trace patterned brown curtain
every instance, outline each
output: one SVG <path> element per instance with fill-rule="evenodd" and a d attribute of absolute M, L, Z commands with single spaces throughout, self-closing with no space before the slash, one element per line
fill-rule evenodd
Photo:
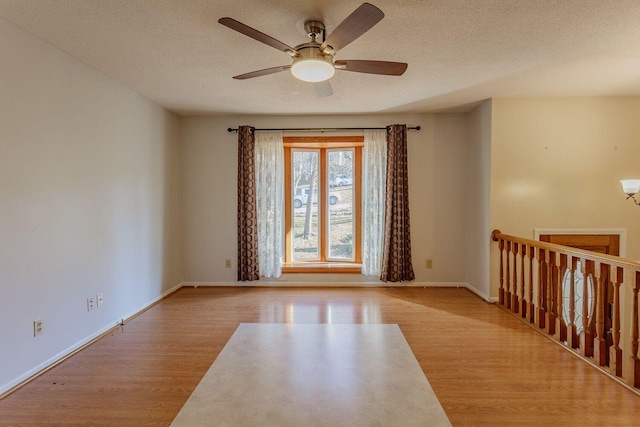
<path fill-rule="evenodd" d="M 415 279 L 411 258 L 409 210 L 408 189 L 407 150 L 407 126 L 395 124 L 391 126 L 387 135 L 386 199 L 385 204 L 385 231 L 383 252 L 382 269 L 380 280 L 387 282 L 411 281 Z"/>
<path fill-rule="evenodd" d="M 238 244 L 237 253 L 237 271 L 238 281 L 248 281 L 259 280 L 259 270 L 257 236 L 257 218 L 256 195 L 254 152 L 255 141 L 253 128 L 249 126 L 240 126 L 238 132 L 238 196 L 237 219 Z"/>

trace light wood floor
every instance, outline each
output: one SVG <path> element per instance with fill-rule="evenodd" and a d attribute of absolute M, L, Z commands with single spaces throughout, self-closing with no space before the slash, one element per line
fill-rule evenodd
<path fill-rule="evenodd" d="M 99 425 L 120 426 L 169 425 L 240 322 L 349 323 L 397 323 L 401 329 L 453 425 L 485 426 L 518 425 L 554 426 L 640 426 L 640 398 L 499 308 L 484 302 L 464 289 L 378 288 L 339 289 L 235 288 L 183 288 L 127 324 L 0 401 L 0 425 Z"/>

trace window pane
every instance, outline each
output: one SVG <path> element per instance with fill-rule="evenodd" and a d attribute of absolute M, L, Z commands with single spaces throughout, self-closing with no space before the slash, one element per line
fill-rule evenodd
<path fill-rule="evenodd" d="M 340 149 L 338 150 L 329 150 L 327 163 L 330 189 L 327 199 L 329 208 L 328 232 L 329 252 L 328 257 L 331 259 L 354 260 L 354 196 L 355 192 L 353 179 L 354 173 L 354 149 Z"/>
<path fill-rule="evenodd" d="M 318 192 L 319 150 L 292 150 L 292 201 L 293 255 L 293 261 L 316 260 L 320 258 L 318 225 Z"/>

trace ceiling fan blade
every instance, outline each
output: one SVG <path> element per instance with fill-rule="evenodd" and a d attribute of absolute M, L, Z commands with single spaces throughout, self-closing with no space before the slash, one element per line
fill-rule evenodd
<path fill-rule="evenodd" d="M 218 22 L 230 28 L 256 40 L 275 48 L 275 49 L 286 52 L 292 56 L 299 54 L 295 49 L 273 38 L 232 18 L 226 17 L 218 19 Z"/>
<path fill-rule="evenodd" d="M 333 95 L 333 92 L 332 87 L 329 80 L 324 80 L 326 81 L 318 82 L 313 84 L 316 95 L 320 98 L 328 97 L 329 96 Z"/>
<path fill-rule="evenodd" d="M 276 73 L 290 69 L 292 65 L 284 65 L 286 66 L 281 66 L 264 69 L 251 72 L 240 75 L 234 76 L 233 79 L 243 80 L 267 75 Z"/>
<path fill-rule="evenodd" d="M 384 17 L 384 13 L 376 7 L 368 3 L 364 3 L 340 23 L 332 32 L 321 46 L 320 50 L 326 53 L 332 52 L 333 53 L 343 48 L 369 30 Z"/>
<path fill-rule="evenodd" d="M 339 70 L 373 74 L 396 76 L 403 75 L 409 65 L 406 63 L 383 61 L 361 60 L 339 60 L 334 63 L 336 69 Z"/>

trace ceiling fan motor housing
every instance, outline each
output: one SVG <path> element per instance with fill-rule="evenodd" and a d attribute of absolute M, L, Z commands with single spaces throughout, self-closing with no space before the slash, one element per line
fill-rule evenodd
<path fill-rule="evenodd" d="M 304 27 L 307 34 L 314 42 L 316 38 L 323 34 L 324 28 L 325 30 L 325 26 L 321 21 L 309 20 L 311 21 L 306 21 Z"/>

